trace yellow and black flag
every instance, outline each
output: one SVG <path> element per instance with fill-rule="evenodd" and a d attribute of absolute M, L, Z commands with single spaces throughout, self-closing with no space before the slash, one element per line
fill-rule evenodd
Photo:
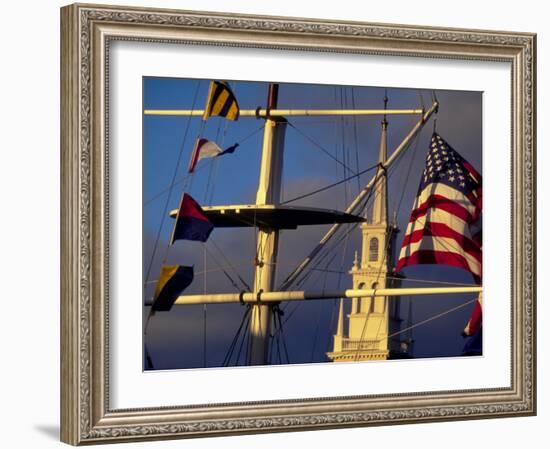
<path fill-rule="evenodd" d="M 152 312 L 161 311 L 169 311 L 182 291 L 190 285 L 194 276 L 193 267 L 177 265 L 162 265 L 154 296 L 152 307 Z"/>
<path fill-rule="evenodd" d="M 227 82 L 221 81 L 211 81 L 207 100 L 203 116 L 203 120 L 207 120 L 211 116 L 220 116 L 230 120 L 238 120 L 239 116 L 239 107 L 236 99 Z"/>

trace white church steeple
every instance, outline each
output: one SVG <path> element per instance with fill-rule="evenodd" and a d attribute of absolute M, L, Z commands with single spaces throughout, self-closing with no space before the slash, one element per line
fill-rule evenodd
<path fill-rule="evenodd" d="M 399 328 L 400 324 L 398 299 L 384 296 L 375 296 L 364 298 L 352 298 L 347 321 L 347 335 L 344 331 L 344 301 L 340 302 L 337 332 L 334 338 L 333 351 L 326 354 L 333 361 L 357 361 L 386 359 L 399 348 L 399 341 L 388 337 Z M 393 271 L 394 263 L 393 251 L 397 229 L 394 224 L 389 224 L 388 211 L 388 198 L 387 175 L 383 167 L 387 157 L 387 135 L 388 123 L 385 116 L 381 124 L 381 133 L 378 160 L 380 165 L 377 174 L 378 180 L 374 187 L 374 201 L 371 216 L 361 225 L 362 247 L 360 264 L 356 254 L 354 263 L 350 272 L 354 289 L 396 287 L 396 280 L 387 277 Z M 387 107 L 387 96 L 383 104 Z"/>

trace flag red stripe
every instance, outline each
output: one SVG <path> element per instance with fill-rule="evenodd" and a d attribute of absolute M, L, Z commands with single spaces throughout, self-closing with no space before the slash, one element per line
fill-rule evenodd
<path fill-rule="evenodd" d="M 460 248 L 480 262 L 482 261 L 481 248 L 475 242 L 464 235 L 457 232 L 445 224 L 433 222 L 430 222 L 425 224 L 422 229 L 418 229 L 405 236 L 402 245 L 403 247 L 413 243 L 419 242 L 423 237 L 427 236 L 434 237 L 449 238 L 457 242 Z"/>
<path fill-rule="evenodd" d="M 443 210 L 456 216 L 466 222 L 470 222 L 472 219 L 472 215 L 464 207 L 460 206 L 457 202 L 438 194 L 433 194 L 422 204 L 411 212 L 411 216 L 409 221 L 412 222 L 416 221 L 420 217 L 425 216 L 429 209 L 436 208 Z"/>
<path fill-rule="evenodd" d="M 481 277 L 473 273 L 472 273 L 467 261 L 464 257 L 456 253 L 450 252 L 427 250 L 418 250 L 409 256 L 401 258 L 398 262 L 396 269 L 396 271 L 400 271 L 404 266 L 418 264 L 444 264 L 467 270 L 472 274 L 477 284 L 481 284 Z"/>
<path fill-rule="evenodd" d="M 480 329 L 482 324 L 482 308 L 480 302 L 476 301 L 469 321 L 467 325 L 468 335 L 472 335 Z"/>
<path fill-rule="evenodd" d="M 465 259 L 468 264 L 470 272 L 481 277 L 482 267 L 482 263 L 475 258 L 458 247 L 458 246 L 454 240 L 447 238 L 436 238 L 429 236 L 423 238 L 421 241 L 401 247 L 400 258 L 405 258 L 421 250 L 440 252 L 446 252 L 458 254 Z"/>

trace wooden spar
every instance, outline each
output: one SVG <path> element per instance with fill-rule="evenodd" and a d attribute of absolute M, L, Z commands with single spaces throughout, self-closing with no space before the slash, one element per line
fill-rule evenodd
<path fill-rule="evenodd" d="M 282 173 L 284 136 L 287 122 L 283 117 L 275 119 L 268 117 L 265 122 L 261 165 L 256 200 L 257 205 L 273 204 L 278 205 L 280 198 Z M 278 249 L 279 230 L 258 225 L 256 260 L 254 287 L 254 296 L 273 290 Z M 272 310 L 271 305 L 255 304 L 251 307 L 249 327 L 249 340 L 248 365 L 263 365 L 268 363 L 268 348 Z M 278 84 L 270 84 L 267 104 L 269 108 L 276 108 L 277 104 L 278 90 Z"/>
<path fill-rule="evenodd" d="M 432 114 L 437 111 L 439 104 L 435 100 L 431 107 L 427 110 L 409 133 L 403 140 L 383 165 L 384 170 L 378 170 L 377 174 L 372 179 L 350 204 L 344 213 L 353 214 L 357 208 L 378 180 L 383 174 L 393 163 L 410 142 L 422 128 L 424 124 L 428 121 Z M 311 262 L 325 245 L 334 235 L 342 224 L 336 223 L 330 228 L 315 248 L 311 252 L 284 281 L 280 288 L 282 290 L 287 290 L 290 286 Z"/>
<path fill-rule="evenodd" d="M 455 293 L 455 294 L 480 293 L 483 287 L 477 286 L 457 286 L 452 287 L 412 288 L 357 289 L 352 289 L 333 291 L 281 291 L 259 292 L 226 293 L 199 295 L 183 295 L 178 297 L 175 304 L 180 305 L 205 304 L 234 303 L 254 303 L 256 308 L 258 303 L 271 303 L 285 301 L 320 300 L 324 299 L 345 298 L 371 297 L 386 296 L 398 296 L 441 295 Z"/>
<path fill-rule="evenodd" d="M 256 118 L 295 116 L 359 116 L 382 115 L 420 115 L 424 114 L 424 109 L 397 109 L 393 110 L 375 109 L 345 110 L 323 109 L 316 110 L 310 109 L 268 109 L 260 109 L 256 110 L 239 110 L 239 117 L 258 117 Z M 143 110 L 144 115 L 155 116 L 198 116 L 203 117 L 204 110 Z"/>

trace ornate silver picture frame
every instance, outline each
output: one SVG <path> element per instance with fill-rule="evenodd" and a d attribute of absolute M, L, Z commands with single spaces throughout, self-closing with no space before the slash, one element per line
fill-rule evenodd
<path fill-rule="evenodd" d="M 536 234 L 535 187 L 536 171 L 536 35 L 526 33 L 440 28 L 260 16 L 75 4 L 61 8 L 61 440 L 72 445 L 288 431 L 535 415 L 536 411 Z M 115 408 L 110 355 L 112 325 L 110 288 L 117 274 L 110 271 L 111 227 L 110 187 L 117 172 L 111 168 L 110 135 L 116 125 L 110 122 L 110 78 L 114 65 L 109 56 L 115 42 L 141 42 L 169 46 L 207 45 L 215 48 L 260 49 L 268 54 L 283 51 L 322 55 L 326 54 L 412 58 L 442 61 L 500 62 L 510 66 L 511 117 L 498 127 L 510 142 L 511 184 L 502 186 L 501 194 L 511 196 L 510 271 L 502 277 L 509 285 L 511 300 L 505 307 L 511 323 L 510 340 L 506 345 L 511 362 L 509 385 L 492 388 L 461 388 L 432 391 L 405 391 L 389 394 L 333 395 L 327 388 L 327 393 L 313 396 L 234 402 L 171 404 L 126 408 Z M 487 154 L 484 164 L 490 164 L 493 155 Z M 136 307 L 141 311 L 141 298 L 136 298 Z"/>

